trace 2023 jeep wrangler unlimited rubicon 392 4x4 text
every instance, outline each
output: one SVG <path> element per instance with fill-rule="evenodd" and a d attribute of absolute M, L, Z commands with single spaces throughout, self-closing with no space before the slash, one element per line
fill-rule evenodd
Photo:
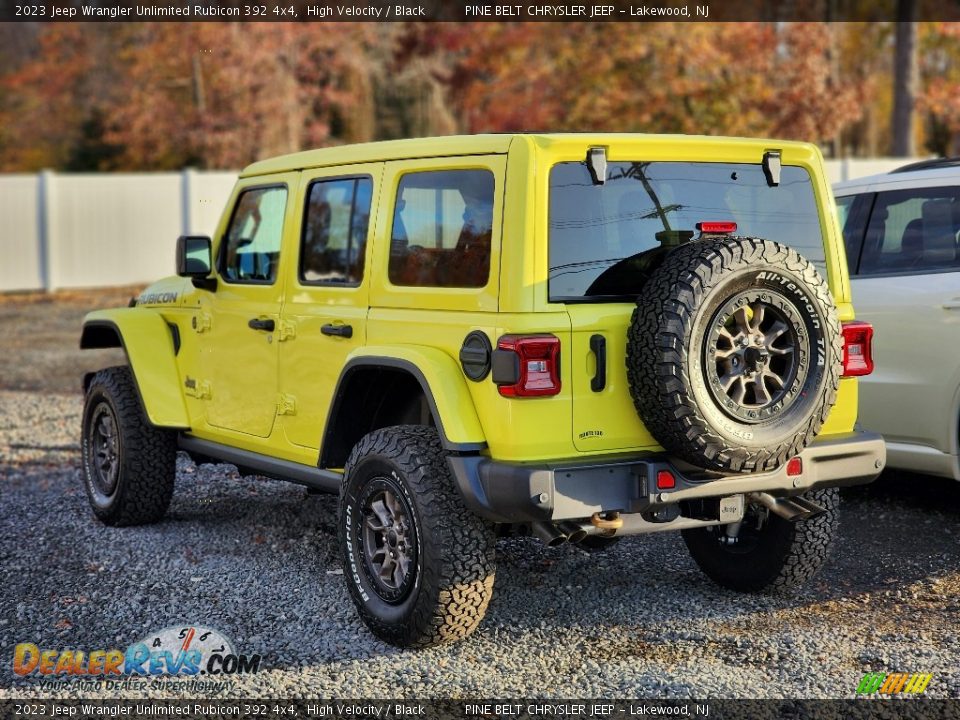
<path fill-rule="evenodd" d="M 176 451 L 339 494 L 339 542 L 348 588 L 365 623 L 382 639 L 401 646 L 422 646 L 464 637 L 480 623 L 492 594 L 497 534 L 531 532 L 551 545 L 570 541 L 595 551 L 631 534 L 679 529 L 698 565 L 720 585 L 746 591 L 777 591 L 807 579 L 822 564 L 837 522 L 838 486 L 870 482 L 886 460 L 881 437 L 856 431 L 857 379 L 872 369 L 870 326 L 854 322 L 843 247 L 819 151 L 808 144 L 738 139 L 625 135 L 502 135 L 399 141 L 306 152 L 255 163 L 242 173 L 214 238 L 183 236 L 177 241 L 177 276 L 159 281 L 141 294 L 132 308 L 92 312 L 84 321 L 82 348 L 124 347 L 129 363 L 86 376 L 82 439 L 84 481 L 95 515 L 109 525 L 155 522 L 164 515 L 173 493 Z"/>

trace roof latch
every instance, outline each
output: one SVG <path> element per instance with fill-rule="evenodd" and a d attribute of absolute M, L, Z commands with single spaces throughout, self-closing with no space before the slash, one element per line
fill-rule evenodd
<path fill-rule="evenodd" d="M 771 150 L 764 153 L 762 165 L 763 170 L 768 186 L 775 187 L 780 184 L 781 168 L 781 150 Z"/>
<path fill-rule="evenodd" d="M 607 164 L 605 147 L 593 147 L 588 149 L 587 153 L 586 162 L 594 185 L 604 185 L 606 178 Z"/>

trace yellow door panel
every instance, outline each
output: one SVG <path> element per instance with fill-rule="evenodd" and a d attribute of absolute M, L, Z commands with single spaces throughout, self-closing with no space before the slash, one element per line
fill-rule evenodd
<path fill-rule="evenodd" d="M 296 201 L 295 216 L 304 220 L 302 230 L 290 246 L 296 261 L 286 265 L 287 300 L 283 310 L 279 348 L 281 408 L 280 424 L 287 441 L 298 446 L 314 449 L 318 448 L 337 381 L 349 355 L 364 345 L 369 291 L 369 275 L 373 214 L 383 172 L 383 162 L 304 171 Z"/>
<path fill-rule="evenodd" d="M 242 179 L 234 192 L 229 211 L 222 222 L 215 253 L 219 284 L 215 292 L 201 294 L 194 327 L 202 351 L 194 391 L 206 405 L 206 421 L 212 427 L 267 438 L 272 431 L 279 401 L 278 382 L 278 334 L 284 287 L 283 268 L 290 263 L 287 234 L 295 233 L 298 224 L 292 199 L 297 191 L 299 178 L 297 172 L 273 176 Z"/>

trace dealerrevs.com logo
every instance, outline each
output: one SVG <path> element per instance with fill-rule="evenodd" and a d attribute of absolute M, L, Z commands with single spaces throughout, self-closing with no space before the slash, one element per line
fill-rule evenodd
<path fill-rule="evenodd" d="M 99 680 L 97 684 L 107 688 L 117 685 L 116 679 L 209 676 L 211 680 L 221 680 L 225 677 L 258 672 L 261 659 L 259 654 L 246 655 L 236 652 L 232 642 L 216 629 L 194 625 L 169 627 L 149 635 L 124 649 L 44 649 L 32 643 L 20 643 L 14 648 L 13 669 L 17 675 L 45 680 Z"/>

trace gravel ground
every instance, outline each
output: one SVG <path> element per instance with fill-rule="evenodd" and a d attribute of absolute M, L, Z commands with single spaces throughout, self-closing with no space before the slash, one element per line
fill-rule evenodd
<path fill-rule="evenodd" d="M 572 546 L 549 550 L 533 540 L 501 541 L 495 597 L 479 632 L 461 644 L 417 652 L 401 651 L 376 641 L 359 622 L 342 580 L 335 545 L 335 498 L 309 495 L 299 486 L 257 478 L 239 478 L 231 466 L 194 465 L 181 457 L 174 500 L 165 521 L 150 527 L 109 529 L 92 518 L 80 481 L 78 439 L 82 400 L 76 388 L 80 371 L 97 366 L 95 358 L 79 360 L 76 345 L 80 316 L 104 300 L 79 294 L 51 303 L 39 298 L 0 298 L 0 324 L 14 340 L 0 383 L 0 697 L 88 697 L 96 693 L 41 689 L 37 679 L 16 677 L 10 661 L 15 644 L 32 641 L 42 648 L 120 649 L 167 625 L 198 624 L 222 630 L 240 652 L 263 654 L 261 673 L 234 677 L 217 693 L 223 697 L 705 697 L 850 697 L 865 672 L 931 672 L 927 696 L 960 698 L 960 485 L 930 478 L 888 474 L 874 485 L 845 492 L 840 542 L 825 571 L 795 597 L 777 599 L 740 595 L 717 588 L 697 570 L 676 533 L 626 539 L 606 553 L 589 555 Z M 102 696 L 200 697 L 211 693 L 176 688 L 143 692 L 103 691 Z"/>
<path fill-rule="evenodd" d="M 140 292 L 139 286 L 98 290 L 68 291 L 54 293 L 0 294 L 0 327 L 3 331 L 3 358 L 0 363 L 0 388 L 8 389 L 71 393 L 79 391 L 79 384 L 84 372 L 123 363 L 125 358 L 120 350 L 80 351 L 79 344 L 83 316 L 92 310 L 111 307 L 125 307 L 130 299 Z"/>
<path fill-rule="evenodd" d="M 335 545 L 335 498 L 308 495 L 299 486 L 257 478 L 240 479 L 231 466 L 197 466 L 181 458 L 174 502 L 166 520 L 152 527 L 110 529 L 91 518 L 79 478 L 77 440 L 81 403 L 79 395 L 0 392 L 0 454 L 4 455 L 0 550 L 5 577 L 0 590 L 0 658 L 10 658 L 16 643 L 29 641 L 48 648 L 122 648 L 154 629 L 192 622 L 221 629 L 241 652 L 264 654 L 263 672 L 234 678 L 222 696 L 506 697 L 510 696 L 785 697 L 850 697 L 865 671 L 933 672 L 927 695 L 960 698 L 960 541 L 955 531 L 960 514 L 960 493 L 955 485 L 926 478 L 889 476 L 876 486 L 846 492 L 841 543 L 826 570 L 800 594 L 787 600 L 745 596 L 718 589 L 697 571 L 676 533 L 627 539 L 605 554 L 589 555 L 573 547 L 547 549 L 532 539 L 501 541 L 496 594 L 480 631 L 462 644 L 419 652 L 399 651 L 374 640 L 357 619 L 340 574 Z M 0 696 L 69 696 L 39 690 L 37 680 L 16 678 L 5 659 L 0 677 Z M 150 691 L 159 698 L 179 691 Z"/>

